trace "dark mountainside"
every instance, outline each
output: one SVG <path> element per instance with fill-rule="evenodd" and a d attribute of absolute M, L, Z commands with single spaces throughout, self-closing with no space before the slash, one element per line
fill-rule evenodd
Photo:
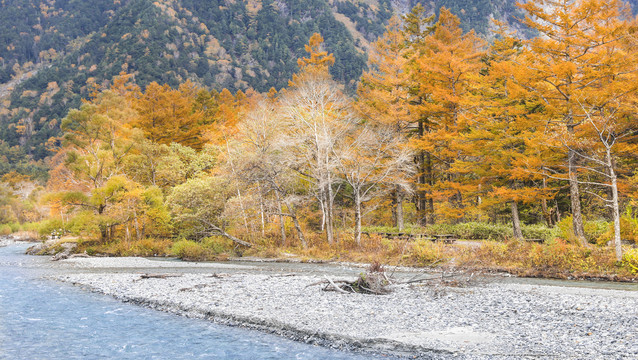
<path fill-rule="evenodd" d="M 0 175 L 12 170 L 40 177 L 46 176 L 43 160 L 52 153 L 46 148 L 59 134 L 60 122 L 70 108 L 77 107 L 90 90 L 89 84 L 107 85 L 113 77 L 123 71 L 135 74 L 136 83 L 143 87 L 153 81 L 174 86 L 189 79 L 205 87 L 218 90 L 226 88 L 232 91 L 253 88 L 261 92 L 284 87 L 297 67 L 296 59 L 304 54 L 303 46 L 314 32 L 322 33 L 328 51 L 334 53 L 336 62 L 331 74 L 352 90 L 366 66 L 366 52 L 368 45 L 384 32 L 384 26 L 393 13 L 405 13 L 420 1 L 428 11 L 437 12 L 441 5 L 448 7 L 461 18 L 465 31 L 473 29 L 484 35 L 490 33 L 490 19 L 494 18 L 514 23 L 518 12 L 514 0 L 442 0 L 425 2 L 416 0 L 274 0 L 225 1 L 179 0 L 97 0 L 85 1 L 63 0 L 3 0 L 0 12 L 0 43 L 7 44 L 0 49 Z"/>

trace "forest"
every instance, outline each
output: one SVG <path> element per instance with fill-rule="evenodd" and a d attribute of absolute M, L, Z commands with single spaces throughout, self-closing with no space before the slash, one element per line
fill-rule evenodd
<path fill-rule="evenodd" d="M 220 259 L 237 256 L 297 256 L 303 260 L 347 260 L 421 266 L 455 266 L 505 271 L 535 276 L 631 279 L 638 273 L 638 122 L 636 115 L 638 76 L 638 24 L 628 4 L 621 1 L 549 2 L 540 0 L 519 5 L 525 16 L 520 20 L 538 36 L 522 37 L 502 23 L 494 21 L 495 37 L 489 41 L 473 30 L 464 31 L 458 16 L 445 6 L 432 16 L 419 4 L 405 15 L 392 17 L 382 36 L 371 45 L 367 64 L 354 91 L 330 70 L 339 65 L 334 55 L 326 50 L 320 33 L 312 34 L 288 84 L 267 91 L 222 89 L 188 80 L 178 83 L 138 82 L 134 72 L 122 71 L 110 84 L 87 82 L 87 97 L 60 121 L 61 136 L 47 141 L 47 183 L 16 170 L 4 174 L 0 188 L 0 234 L 24 230 L 61 234 L 88 254 L 156 256 L 172 255 L 191 260 Z M 448 234 L 465 243 L 449 245 L 429 240 L 433 235 Z M 13 149 L 2 149 L 2 163 L 8 163 Z M 401 240 L 399 234 L 421 235 L 415 239 Z"/>

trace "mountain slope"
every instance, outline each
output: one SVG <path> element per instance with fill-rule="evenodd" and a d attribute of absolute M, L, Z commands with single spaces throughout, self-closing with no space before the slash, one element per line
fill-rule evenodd
<path fill-rule="evenodd" d="M 87 96 L 90 84 L 108 85 L 109 81 L 122 71 L 134 74 L 137 83 L 143 87 L 153 81 L 174 86 L 188 79 L 207 87 L 219 90 L 226 87 L 232 91 L 254 88 L 258 91 L 283 88 L 297 68 L 296 59 L 306 54 L 303 49 L 313 32 L 320 32 L 325 39 L 326 49 L 335 54 L 336 62 L 331 71 L 334 77 L 352 90 L 366 65 L 365 53 L 370 43 L 383 33 L 385 24 L 393 13 L 403 14 L 420 2 L 430 13 L 436 13 L 441 6 L 446 6 L 460 17 L 465 30 L 474 29 L 483 34 L 489 34 L 491 18 L 516 24 L 516 18 L 521 16 L 513 0 L 219 0 L 0 0 L 0 43 L 8 45 L 0 49 L 0 149 L 11 149 L 12 158 L 43 159 L 50 155 L 46 143 L 59 135 L 59 124 L 70 108 L 79 106 L 81 98 Z"/>

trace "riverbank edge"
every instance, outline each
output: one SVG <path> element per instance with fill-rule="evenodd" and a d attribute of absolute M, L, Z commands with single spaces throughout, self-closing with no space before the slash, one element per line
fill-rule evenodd
<path fill-rule="evenodd" d="M 348 351 L 356 353 L 414 359 L 437 359 L 441 358 L 450 359 L 463 357 L 463 354 L 453 352 L 443 349 L 430 348 L 412 345 L 386 339 L 363 339 L 330 333 L 320 332 L 312 332 L 298 328 L 293 325 L 281 322 L 254 317 L 246 317 L 234 315 L 219 311 L 185 307 L 175 303 L 154 300 L 149 298 L 122 296 L 109 294 L 96 287 L 73 281 L 65 281 L 58 278 L 51 278 L 52 280 L 67 283 L 93 293 L 109 296 L 119 301 L 151 309 L 181 316 L 209 321 L 216 324 L 253 330 L 275 335 L 294 341 L 344 351 Z"/>

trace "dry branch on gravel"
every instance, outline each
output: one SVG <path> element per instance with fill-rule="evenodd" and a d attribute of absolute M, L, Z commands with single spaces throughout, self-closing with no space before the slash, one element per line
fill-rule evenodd
<path fill-rule="evenodd" d="M 436 293 L 441 293 L 445 287 L 465 287 L 473 284 L 476 280 L 475 273 L 465 273 L 443 274 L 435 276 L 427 276 L 423 277 L 423 274 L 418 274 L 408 280 L 398 281 L 391 277 L 387 276 L 384 268 L 380 264 L 376 263 L 370 266 L 367 271 L 354 280 L 334 279 L 324 275 L 324 279 L 305 286 L 325 285 L 322 291 L 333 291 L 345 294 L 352 293 L 358 293 L 380 295 L 391 293 L 391 285 L 404 285 L 417 286 L 424 283 Z"/>

